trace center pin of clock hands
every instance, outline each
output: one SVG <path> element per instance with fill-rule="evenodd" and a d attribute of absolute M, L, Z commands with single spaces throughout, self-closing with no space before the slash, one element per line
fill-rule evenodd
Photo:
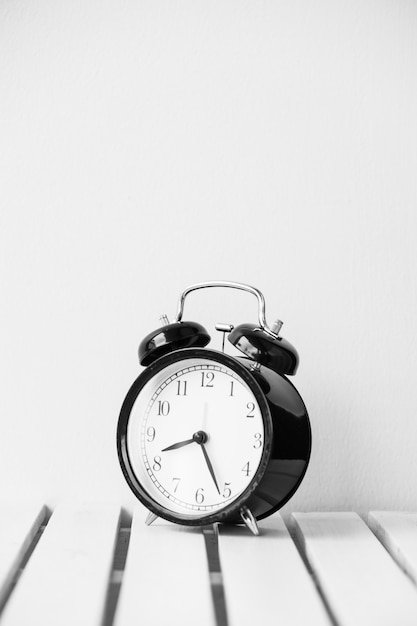
<path fill-rule="evenodd" d="M 192 439 L 185 440 L 171 445 L 161 450 L 163 451 L 161 452 L 177 449 L 188 445 L 193 443 L 197 443 L 201 447 L 203 454 L 205 460 L 211 476 L 218 492 L 220 495 L 220 490 L 217 482 L 213 467 L 206 449 L 205 444 L 208 439 L 208 435 L 203 431 L 198 431 L 193 435 Z"/>

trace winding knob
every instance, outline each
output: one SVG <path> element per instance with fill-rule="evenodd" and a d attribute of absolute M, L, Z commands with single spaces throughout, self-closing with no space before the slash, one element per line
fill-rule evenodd
<path fill-rule="evenodd" d="M 277 319 L 276 319 L 273 324 L 271 330 L 277 337 L 283 325 L 283 323 L 281 320 Z"/>

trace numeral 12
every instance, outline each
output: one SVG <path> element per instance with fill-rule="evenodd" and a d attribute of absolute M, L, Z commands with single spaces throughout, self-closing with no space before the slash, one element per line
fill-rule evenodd
<path fill-rule="evenodd" d="M 214 373 L 212 372 L 202 372 L 201 375 L 201 386 L 204 387 L 213 387 Z"/>

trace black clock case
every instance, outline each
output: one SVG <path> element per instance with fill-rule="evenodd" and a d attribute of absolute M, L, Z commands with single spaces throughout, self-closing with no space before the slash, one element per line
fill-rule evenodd
<path fill-rule="evenodd" d="M 310 420 L 304 403 L 298 391 L 286 376 L 279 374 L 264 366 L 254 370 L 252 360 L 244 357 L 233 357 L 248 369 L 259 385 L 265 396 L 271 414 L 273 431 L 272 448 L 265 472 L 259 483 L 247 501 L 246 505 L 258 520 L 267 517 L 285 505 L 298 489 L 306 472 L 310 458 L 312 441 Z M 235 515 L 223 521 L 235 523 L 240 521 Z"/>
<path fill-rule="evenodd" d="M 297 390 L 285 376 L 277 373 L 264 366 L 254 367 L 254 361 L 246 357 L 232 356 L 213 350 L 201 348 L 186 348 L 175 351 L 156 360 L 143 371 L 132 385 L 122 406 L 117 429 L 117 445 L 120 464 L 127 483 L 135 495 L 146 507 L 157 515 L 173 522 L 188 525 L 202 525 L 216 522 L 229 523 L 241 523 L 240 510 L 242 506 L 247 506 L 258 520 L 267 517 L 283 506 L 292 496 L 300 485 L 308 466 L 311 450 L 311 428 L 306 408 Z M 214 514 L 196 519 L 172 513 L 152 500 L 136 478 L 129 457 L 127 446 L 127 427 L 131 411 L 138 395 L 146 382 L 160 369 L 172 362 L 186 357 L 209 358 L 228 365 L 242 376 L 254 391 L 266 419 L 265 432 L 268 436 L 259 470 L 247 489 L 233 504 Z"/>

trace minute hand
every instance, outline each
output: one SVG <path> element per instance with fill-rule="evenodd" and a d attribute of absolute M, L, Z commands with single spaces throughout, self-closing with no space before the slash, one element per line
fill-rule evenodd
<path fill-rule="evenodd" d="M 207 464 L 209 470 L 219 494 L 220 496 L 220 492 L 219 488 L 214 472 L 213 467 L 210 460 L 204 444 L 205 443 L 201 443 L 200 445 Z"/>

